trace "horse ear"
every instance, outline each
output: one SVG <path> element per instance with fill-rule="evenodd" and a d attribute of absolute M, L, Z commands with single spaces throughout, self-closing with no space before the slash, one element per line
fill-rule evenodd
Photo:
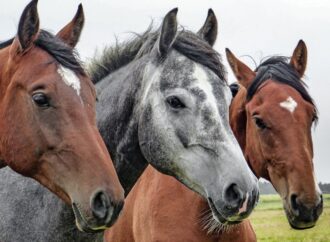
<path fill-rule="evenodd" d="M 71 47 L 74 48 L 78 42 L 84 25 L 85 19 L 82 4 L 80 4 L 76 13 L 74 17 L 70 23 L 69 23 L 59 31 L 56 35 L 57 37 L 61 39 L 67 44 Z"/>
<path fill-rule="evenodd" d="M 208 9 L 208 14 L 205 22 L 201 29 L 197 32 L 197 34 L 212 46 L 213 46 L 216 40 L 218 31 L 218 22 L 216 17 L 212 9 Z"/>
<path fill-rule="evenodd" d="M 249 87 L 256 75 L 249 67 L 235 57 L 233 53 L 227 48 L 226 49 L 226 54 L 227 60 L 233 72 L 236 77 L 238 82 L 247 89 Z"/>
<path fill-rule="evenodd" d="M 301 39 L 298 43 L 297 47 L 295 49 L 291 58 L 290 63 L 293 67 L 298 73 L 300 78 L 303 76 L 306 69 L 307 63 L 307 47 L 304 41 L 302 40 Z"/>
<path fill-rule="evenodd" d="M 38 14 L 37 7 L 38 0 L 32 0 L 25 8 L 21 16 L 19 23 L 17 37 L 18 35 L 18 40 L 20 44 L 21 50 L 22 51 L 23 51 L 30 47 L 35 39 L 36 39 L 39 31 L 39 18 Z"/>
<path fill-rule="evenodd" d="M 175 8 L 166 14 L 166 15 L 163 21 L 159 40 L 159 52 L 161 56 L 165 56 L 168 52 L 172 45 L 175 39 L 177 31 L 177 20 L 176 16 L 179 8 Z"/>

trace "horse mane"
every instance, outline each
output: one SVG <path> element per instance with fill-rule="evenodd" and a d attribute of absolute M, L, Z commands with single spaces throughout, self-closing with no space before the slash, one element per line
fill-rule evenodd
<path fill-rule="evenodd" d="M 102 51 L 102 55 L 94 57 L 91 61 L 88 67 L 88 71 L 94 84 L 95 84 L 111 73 L 126 65 L 135 59 L 138 59 L 146 55 L 151 53 L 158 39 L 160 32 L 152 30 L 152 25 L 150 25 L 148 29 L 141 34 L 136 34 L 131 40 L 120 43 L 116 42 L 115 46 L 107 47 Z M 212 70 L 222 81 L 226 82 L 226 78 L 227 74 L 221 58 L 220 54 L 217 52 L 207 43 L 197 35 L 189 31 L 183 29 L 178 31 L 177 36 L 172 46 L 172 48 L 188 58 Z"/>
<path fill-rule="evenodd" d="M 2 49 L 9 46 L 10 45 L 11 45 L 14 39 L 15 38 L 12 38 L 6 41 L 1 42 L 0 45 L 0 49 Z"/>
<path fill-rule="evenodd" d="M 76 51 L 70 47 L 61 40 L 49 32 L 44 30 L 40 30 L 37 39 L 33 42 L 36 46 L 42 49 L 52 56 L 58 63 L 67 68 L 73 71 L 82 75 L 86 75 L 78 55 Z M 0 43 L 0 49 L 7 47 L 13 43 L 14 37 L 8 40 Z"/>
<path fill-rule="evenodd" d="M 280 83 L 282 83 L 290 86 L 300 93 L 304 100 L 312 104 L 315 110 L 314 120 L 318 120 L 318 112 L 315 104 L 313 99 L 310 95 L 306 89 L 307 85 L 301 80 L 296 71 L 288 62 L 289 58 L 282 56 L 273 56 L 265 60 L 256 68 L 255 73 L 256 71 L 256 76 L 252 83 L 249 87 L 247 91 L 247 101 L 251 100 L 251 99 L 261 85 L 267 80 L 271 79 Z"/>

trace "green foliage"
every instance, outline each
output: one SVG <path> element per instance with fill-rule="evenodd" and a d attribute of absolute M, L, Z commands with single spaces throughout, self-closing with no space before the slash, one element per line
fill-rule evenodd
<path fill-rule="evenodd" d="M 287 221 L 282 205 L 282 201 L 278 195 L 261 195 L 258 206 L 252 214 L 250 220 L 257 235 L 258 241 L 263 242 L 288 242 L 292 241 L 299 242 L 330 242 L 330 194 L 324 194 L 324 208 L 323 213 L 320 218 L 315 227 L 307 230 L 295 230 L 291 228 Z"/>

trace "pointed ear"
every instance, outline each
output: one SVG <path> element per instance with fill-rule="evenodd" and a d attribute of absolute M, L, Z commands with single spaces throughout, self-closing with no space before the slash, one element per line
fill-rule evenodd
<path fill-rule="evenodd" d="M 176 15 L 177 17 L 178 8 L 175 8 L 168 12 L 163 21 L 159 40 L 159 52 L 162 57 L 166 55 L 171 47 L 175 39 L 177 31 L 177 20 Z"/>
<path fill-rule="evenodd" d="M 79 40 L 84 24 L 85 19 L 82 4 L 80 4 L 76 13 L 74 17 L 70 23 L 69 23 L 59 31 L 56 35 L 57 37 L 61 39 L 67 44 L 71 47 L 74 48 L 77 44 Z"/>
<path fill-rule="evenodd" d="M 236 77 L 238 82 L 247 89 L 249 87 L 256 75 L 249 67 L 235 57 L 233 53 L 227 48 L 226 49 L 226 54 L 227 60 L 233 72 Z"/>
<path fill-rule="evenodd" d="M 19 50 L 23 51 L 29 48 L 32 44 L 34 40 L 36 40 L 39 30 L 39 19 L 38 15 L 37 6 L 38 0 L 32 0 L 25 8 L 21 16 L 19 23 L 17 36 L 21 49 Z"/>
<path fill-rule="evenodd" d="M 208 9 L 208 14 L 205 22 L 201 29 L 197 32 L 197 34 L 212 46 L 213 46 L 216 40 L 218 31 L 218 24 L 217 19 L 212 9 Z"/>
<path fill-rule="evenodd" d="M 303 76 L 306 69 L 307 63 L 307 48 L 305 42 L 302 40 L 301 39 L 298 43 L 297 47 L 295 49 L 291 58 L 290 63 L 297 72 L 298 73 L 300 78 Z"/>

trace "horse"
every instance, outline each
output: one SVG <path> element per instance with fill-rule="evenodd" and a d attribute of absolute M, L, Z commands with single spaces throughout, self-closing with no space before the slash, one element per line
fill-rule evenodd
<path fill-rule="evenodd" d="M 159 172 L 150 165 L 141 176 L 125 200 L 125 208 L 117 222 L 113 227 L 105 231 L 105 236 L 104 241 L 109 242 L 132 241 L 143 241 L 147 242 L 158 241 L 201 241 L 205 242 L 226 241 L 249 242 L 256 241 L 256 236 L 249 221 L 245 220 L 239 224 L 230 226 L 226 226 L 213 218 L 211 208 L 207 201 L 200 195 L 189 189 L 172 177 Z M 214 12 L 210 8 L 205 23 L 197 33 L 203 40 L 211 46 L 213 46 L 217 38 L 218 22 Z"/>
<path fill-rule="evenodd" d="M 289 64 L 286 57 L 272 57 L 264 61 L 254 72 L 242 63 L 227 49 L 227 59 L 237 79 L 242 86 L 232 101 L 230 108 L 230 123 L 251 168 L 258 177 L 262 177 L 271 181 L 274 186 L 283 198 L 285 210 L 291 226 L 296 229 L 301 229 L 313 227 L 322 211 L 322 198 L 314 178 L 312 162 L 312 142 L 310 133 L 313 121 L 317 120 L 317 110 L 301 79 L 306 67 L 307 48 L 303 41 L 300 41 L 293 54 Z M 164 175 L 149 167 L 139 180 L 125 201 L 126 208 L 116 224 L 105 232 L 105 242 L 124 241 L 199 241 L 208 242 L 229 241 L 246 242 L 257 241 L 256 236 L 249 221 L 237 225 L 233 228 L 227 227 L 213 221 L 209 214 L 208 202 L 197 194 L 186 188 L 171 177 Z M 304 173 L 304 180 L 299 179 Z M 238 88 L 234 84 L 233 91 Z"/>
<path fill-rule="evenodd" d="M 276 190 L 280 194 L 288 221 L 293 229 L 305 229 L 314 227 L 323 209 L 323 198 L 314 173 L 313 158 L 313 145 L 311 133 L 312 125 L 317 122 L 318 118 L 317 108 L 302 79 L 307 65 L 307 46 L 301 39 L 294 50 L 291 58 L 280 56 L 274 56 L 265 60 L 253 71 L 246 65 L 235 57 L 229 49 L 226 50 L 227 59 L 240 85 L 238 92 L 231 105 L 230 114 L 230 122 L 234 132 L 244 152 L 247 161 L 256 176 L 270 181 Z"/>
<path fill-rule="evenodd" d="M 92 83 L 83 69 L 73 48 L 84 22 L 83 9 L 79 7 L 76 17 L 55 36 L 44 30 L 39 29 L 39 20 L 37 8 L 37 1 L 33 0 L 25 8 L 20 18 L 17 35 L 12 39 L 1 44 L 0 49 L 0 154 L 2 167 L 8 166 L 18 173 L 36 180 L 55 194 L 65 202 L 72 205 L 75 214 L 77 227 L 84 232 L 97 232 L 111 226 L 115 221 L 123 205 L 124 193 L 117 176 L 110 157 L 96 125 L 95 103 L 96 93 Z"/>
<path fill-rule="evenodd" d="M 97 111 L 97 122 L 102 136 L 110 153 L 121 182 L 127 195 L 149 163 L 162 172 L 171 175 L 191 189 L 200 193 L 212 206 L 212 214 L 224 223 L 236 223 L 250 214 L 258 198 L 257 180 L 249 169 L 238 144 L 233 135 L 229 125 L 229 106 L 231 95 L 229 87 L 225 80 L 225 72 L 218 54 L 196 34 L 186 31 L 177 31 L 176 8 L 167 14 L 159 30 L 153 32 L 150 28 L 143 34 L 137 36 L 131 40 L 106 49 L 101 57 L 95 59 L 90 66 L 90 76 L 95 83 L 98 94 Z M 70 217 L 70 208 L 62 204 L 62 210 L 54 212 L 40 211 L 42 219 L 47 219 L 47 224 L 41 224 L 44 230 L 40 238 L 38 233 L 29 233 L 24 230 L 14 233 L 20 241 L 24 241 L 24 235 L 39 241 L 54 241 L 52 237 L 47 236 L 45 230 L 56 235 L 57 241 L 84 241 L 83 235 L 79 233 L 80 238 L 67 239 L 68 232 L 74 229 Z M 47 205 L 52 204 L 58 208 L 56 198 L 49 196 L 41 190 L 37 197 Z M 0 240 L 6 242 L 1 237 L 3 232 L 9 234 L 8 230 L 13 232 L 9 223 L 1 221 L 0 230 Z M 19 203 L 19 196 L 13 199 L 12 206 Z M 34 190 L 26 181 L 22 181 L 23 185 Z M 39 228 L 38 221 L 34 221 L 33 228 Z M 23 225 L 26 220 L 22 218 L 19 222 Z M 54 232 L 54 228 L 62 229 Z M 237 172 L 242 176 L 236 177 Z"/>
<path fill-rule="evenodd" d="M 161 172 L 172 176 L 190 189 L 200 194 L 209 202 L 214 218 L 228 224 L 235 223 L 247 217 L 254 207 L 258 196 L 257 181 L 248 167 L 238 144 L 229 126 L 229 108 L 231 93 L 225 78 L 223 66 L 217 53 L 196 34 L 183 30 L 178 31 L 176 17 L 178 9 L 176 8 L 166 13 L 159 31 L 148 30 L 125 45 L 129 50 L 122 46 L 110 52 L 104 52 L 103 57 L 94 59 L 89 71 L 98 91 L 97 120 L 101 134 L 108 134 L 103 138 L 113 159 L 119 178 L 127 194 L 148 163 Z M 132 46 L 141 45 L 137 53 L 130 57 L 135 59 L 122 66 L 117 64 L 126 62 Z M 242 175 L 239 177 L 234 176 L 238 171 Z M 117 127 L 112 132 L 112 127 Z"/>

